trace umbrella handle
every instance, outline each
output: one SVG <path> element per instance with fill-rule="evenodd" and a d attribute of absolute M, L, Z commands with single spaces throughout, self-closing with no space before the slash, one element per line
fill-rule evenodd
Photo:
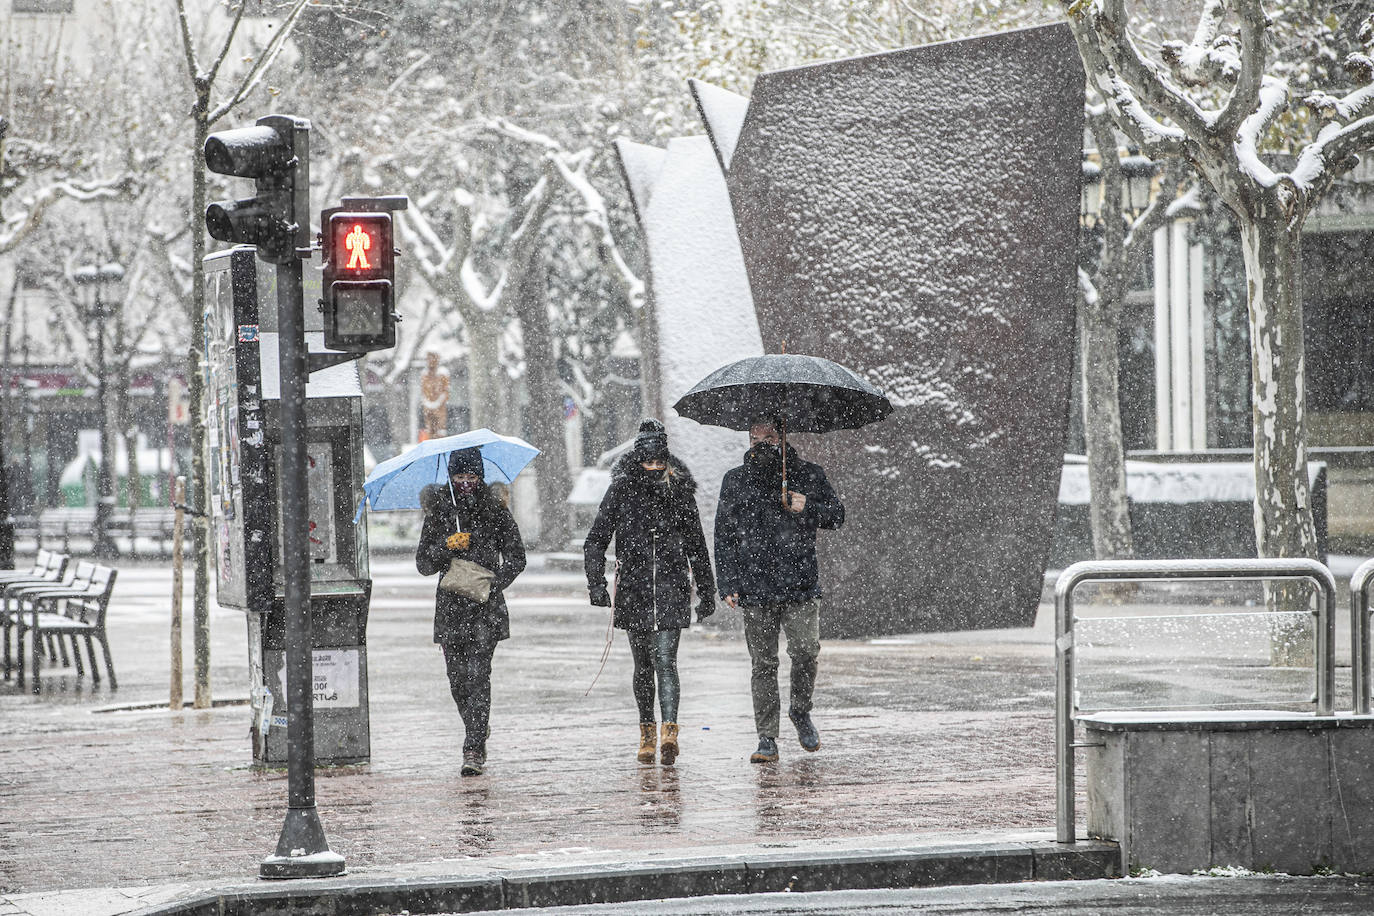
<path fill-rule="evenodd" d="M 782 496 L 784 507 L 790 509 L 787 498 L 788 487 L 787 486 L 787 457 L 786 434 L 786 426 L 785 419 L 779 417 L 779 426 L 782 460 Z"/>

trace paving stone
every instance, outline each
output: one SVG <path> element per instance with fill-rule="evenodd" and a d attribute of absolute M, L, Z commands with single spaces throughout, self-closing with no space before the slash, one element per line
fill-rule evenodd
<path fill-rule="evenodd" d="M 533 569 L 511 589 L 512 633 L 495 655 L 493 727 L 487 776 L 460 778 L 462 729 L 445 681 L 441 654 L 431 641 L 433 584 L 415 574 L 408 559 L 374 558 L 374 600 L 368 629 L 373 759 L 367 764 L 318 770 L 315 793 L 326 835 L 353 875 L 385 877 L 413 863 L 444 862 L 472 867 L 497 856 L 524 856 L 540 868 L 586 853 L 634 866 L 685 851 L 862 837 L 1046 829 L 1054 820 L 1052 653 L 1048 627 L 824 643 L 815 714 L 825 744 L 809 755 L 784 733 L 779 763 L 759 766 L 746 760 L 754 745 L 747 651 L 734 629 L 693 627 L 682 642 L 682 755 L 674 768 L 636 763 L 637 717 L 630 689 L 631 662 L 623 634 L 617 632 L 602 671 L 609 612 L 588 606 L 576 575 Z M 40 696 L 0 681 L 0 898 L 95 888 L 253 882 L 260 861 L 273 851 L 285 814 L 286 772 L 252 768 L 248 707 L 231 703 L 248 696 L 246 623 L 240 611 L 212 608 L 212 675 L 216 709 L 167 711 L 169 570 L 131 565 L 121 573 L 108 625 L 121 687 L 93 686 L 60 667 L 47 666 Z M 190 584 L 186 592 L 186 695 L 190 697 Z"/>

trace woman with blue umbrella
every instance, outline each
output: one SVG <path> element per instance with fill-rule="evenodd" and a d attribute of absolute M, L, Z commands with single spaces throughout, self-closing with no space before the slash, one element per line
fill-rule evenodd
<path fill-rule="evenodd" d="M 486 740 L 490 733 L 491 663 L 498 642 L 509 637 L 509 616 L 503 593 L 525 567 L 526 559 L 521 536 L 511 512 L 487 485 L 482 448 L 468 447 L 447 454 L 447 481 L 423 486 L 418 497 L 425 514 L 416 557 L 417 570 L 424 576 L 438 575 L 433 639 L 443 651 L 451 692 L 465 727 L 461 773 L 464 777 L 483 774 L 486 762 Z"/>

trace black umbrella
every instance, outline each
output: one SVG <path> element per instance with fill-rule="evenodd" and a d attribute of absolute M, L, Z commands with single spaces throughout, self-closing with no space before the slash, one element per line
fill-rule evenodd
<path fill-rule="evenodd" d="M 738 360 L 711 373 L 673 405 L 678 414 L 701 423 L 747 431 L 753 423 L 763 419 L 776 422 L 782 439 L 784 460 L 783 488 L 786 492 L 786 432 L 821 432 L 857 428 L 882 419 L 892 411 L 892 405 L 882 393 L 851 370 L 826 358 L 796 354 L 772 354 Z"/>

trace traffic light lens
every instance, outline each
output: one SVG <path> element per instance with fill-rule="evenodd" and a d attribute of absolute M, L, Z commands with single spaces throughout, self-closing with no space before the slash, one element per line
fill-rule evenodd
<path fill-rule="evenodd" d="M 345 237 L 345 250 L 348 255 L 347 270 L 366 270 L 371 268 L 367 252 L 373 248 L 373 236 L 365 231 L 361 224 L 355 224 L 353 228 Z"/>
<path fill-rule="evenodd" d="M 324 211 L 321 223 L 328 227 L 324 233 L 323 300 L 325 343 L 330 348 L 362 353 L 395 346 L 394 292 L 392 286 L 394 265 L 393 226 L 390 212 L 356 211 Z"/>
<path fill-rule="evenodd" d="M 369 286 L 360 288 L 338 287 L 335 291 L 336 332 L 340 337 L 357 338 L 372 338 L 383 334 L 385 327 L 385 317 L 390 308 L 383 289 Z"/>
<path fill-rule="evenodd" d="M 332 258 L 339 276 L 362 279 L 380 278 L 386 275 L 385 268 L 390 240 L 390 215 L 375 217 L 353 215 L 344 218 L 336 217 L 332 219 L 330 229 Z"/>

